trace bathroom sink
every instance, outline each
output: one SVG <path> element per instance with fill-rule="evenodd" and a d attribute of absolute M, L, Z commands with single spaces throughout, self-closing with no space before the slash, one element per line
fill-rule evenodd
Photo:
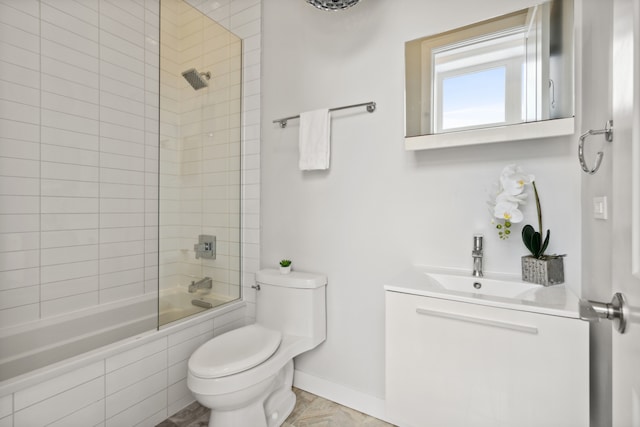
<path fill-rule="evenodd" d="M 416 265 L 393 277 L 384 285 L 384 289 L 388 291 L 489 306 L 575 318 L 579 318 L 578 304 L 579 298 L 564 284 L 545 287 L 540 285 L 521 281 L 519 275 L 504 273 L 490 273 L 481 278 L 473 277 L 470 270 Z"/>
<path fill-rule="evenodd" d="M 449 291 L 462 292 L 505 298 L 514 298 L 528 291 L 539 289 L 539 285 L 519 281 L 491 279 L 489 278 L 446 274 L 424 273 L 428 278 Z"/>

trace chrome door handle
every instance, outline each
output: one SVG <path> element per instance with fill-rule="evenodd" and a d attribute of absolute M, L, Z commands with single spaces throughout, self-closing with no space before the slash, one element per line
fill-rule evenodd
<path fill-rule="evenodd" d="M 601 319 L 608 319 L 613 321 L 613 325 L 620 334 L 624 333 L 626 329 L 626 325 L 629 314 L 626 299 L 622 293 L 615 293 L 610 303 L 606 303 L 586 300 L 580 300 L 579 305 L 579 315 L 582 320 L 593 321 L 598 321 Z"/>

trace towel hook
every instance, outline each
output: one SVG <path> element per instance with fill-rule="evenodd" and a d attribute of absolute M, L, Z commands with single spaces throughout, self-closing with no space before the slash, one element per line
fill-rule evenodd
<path fill-rule="evenodd" d="M 590 130 L 580 136 L 579 140 L 580 140 L 578 151 L 578 155 L 579 161 L 583 171 L 591 175 L 597 172 L 601 164 L 603 156 L 603 151 L 598 151 L 594 167 L 591 170 L 587 165 L 584 156 L 584 142 L 588 136 L 595 135 L 604 134 L 607 142 L 612 142 L 613 138 L 613 120 L 608 120 L 605 125 L 605 129 L 595 130 Z"/>

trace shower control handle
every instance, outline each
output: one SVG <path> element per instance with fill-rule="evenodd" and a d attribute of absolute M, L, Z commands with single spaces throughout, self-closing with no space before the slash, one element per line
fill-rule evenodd
<path fill-rule="evenodd" d="M 198 243 L 194 245 L 194 250 L 196 259 L 204 258 L 207 259 L 216 259 L 216 236 L 208 235 L 200 235 Z"/>

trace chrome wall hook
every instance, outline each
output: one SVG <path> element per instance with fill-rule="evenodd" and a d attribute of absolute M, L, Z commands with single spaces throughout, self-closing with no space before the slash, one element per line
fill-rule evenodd
<path fill-rule="evenodd" d="M 607 142 L 612 142 L 613 138 L 613 120 L 608 120 L 605 125 L 605 129 L 595 130 L 590 130 L 580 136 L 579 140 L 578 155 L 579 161 L 583 171 L 591 175 L 595 173 L 599 168 L 601 164 L 603 156 L 603 151 L 598 151 L 596 159 L 595 164 L 593 168 L 589 168 L 586 163 L 584 156 L 584 143 L 587 137 L 594 135 L 604 134 Z"/>

